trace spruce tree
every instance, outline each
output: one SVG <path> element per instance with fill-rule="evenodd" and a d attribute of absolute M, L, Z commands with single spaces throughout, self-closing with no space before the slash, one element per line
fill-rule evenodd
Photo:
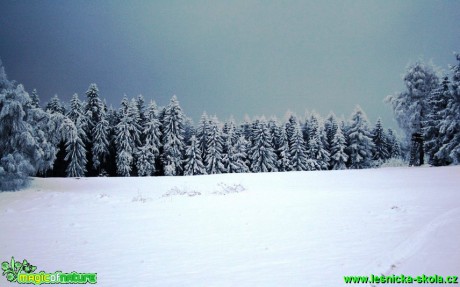
<path fill-rule="evenodd" d="M 292 136 L 288 137 L 289 143 L 289 154 L 290 164 L 288 170 L 297 171 L 315 170 L 319 169 L 319 166 L 313 163 L 308 161 L 306 149 L 302 131 L 300 126 L 298 123 L 290 122 L 288 126 L 291 131 L 292 129 Z"/>
<path fill-rule="evenodd" d="M 374 149 L 374 145 L 372 141 L 372 133 L 370 132 L 368 127 L 369 125 L 367 118 L 365 114 L 359 106 L 357 106 L 352 116 L 348 132 L 349 167 L 355 169 L 360 169 L 367 168 L 372 166 L 372 150 Z"/>
<path fill-rule="evenodd" d="M 1 92 L 5 90 L 10 90 L 15 88 L 14 81 L 12 81 L 8 80 L 5 70 L 5 69 L 3 66 L 1 59 L 0 60 L 0 92 Z"/>
<path fill-rule="evenodd" d="M 241 134 L 236 141 L 230 148 L 228 152 L 229 161 L 228 162 L 227 173 L 245 173 L 249 172 L 247 156 L 248 141 Z"/>
<path fill-rule="evenodd" d="M 206 174 L 206 170 L 203 164 L 202 159 L 200 154 L 201 154 L 196 137 L 192 135 L 190 140 L 190 144 L 186 149 L 186 155 L 184 171 L 184 175 L 199 175 Z"/>
<path fill-rule="evenodd" d="M 377 121 L 375 126 L 372 132 L 372 139 L 374 146 L 372 153 L 372 158 L 376 163 L 377 164 L 382 163 L 390 157 L 389 155 L 388 148 L 388 140 L 381 122 L 381 121 L 380 117 Z"/>
<path fill-rule="evenodd" d="M 105 110 L 104 105 L 99 96 L 99 90 L 96 84 L 92 82 L 86 92 L 86 104 L 84 109 L 84 113 L 86 118 L 86 126 L 85 130 L 87 137 L 86 145 L 87 155 L 87 167 L 88 175 L 93 176 L 98 175 L 100 171 L 99 169 L 100 163 L 104 161 L 106 154 L 101 152 L 105 149 L 105 144 L 109 139 L 103 137 L 108 134 L 108 130 L 100 130 L 108 128 L 105 123 L 100 125 L 98 143 L 99 147 L 94 150 L 96 134 L 96 130 L 95 128 L 97 124 L 105 119 Z"/>
<path fill-rule="evenodd" d="M 289 144 L 284 125 L 282 126 L 276 124 L 276 127 L 274 129 L 274 138 L 273 140 L 274 144 L 275 152 L 277 156 L 277 168 L 279 172 L 288 171 L 289 169 L 290 164 L 289 153 Z"/>
<path fill-rule="evenodd" d="M 87 99 L 85 109 L 85 115 L 87 119 L 88 124 L 86 133 L 92 137 L 92 131 L 96 125 L 101 119 L 102 115 L 104 112 L 104 107 L 102 102 L 99 96 L 99 90 L 96 84 L 92 82 L 86 92 Z M 89 139 L 92 141 L 92 138 Z"/>
<path fill-rule="evenodd" d="M 139 113 L 139 119 L 138 123 L 141 127 L 142 126 L 144 125 L 146 120 L 147 120 L 147 116 L 146 113 L 147 113 L 145 105 L 145 100 L 143 96 L 141 94 L 137 96 L 135 100 L 135 104 Z"/>
<path fill-rule="evenodd" d="M 331 112 L 327 119 L 325 120 L 324 124 L 325 142 L 324 147 L 329 154 L 332 155 L 332 151 L 333 141 L 338 128 L 338 125 L 337 120 L 335 114 Z M 329 169 L 333 169 L 333 164 L 331 161 L 329 164 Z"/>
<path fill-rule="evenodd" d="M 184 122 L 184 141 L 185 145 L 189 145 L 190 143 L 191 138 L 195 133 L 195 131 L 193 121 L 190 117 L 185 117 Z"/>
<path fill-rule="evenodd" d="M 75 125 L 78 122 L 83 123 L 85 122 L 83 108 L 83 104 L 80 100 L 78 96 L 78 94 L 74 94 L 71 99 L 70 104 L 69 110 L 67 111 L 66 116 L 74 122 Z"/>
<path fill-rule="evenodd" d="M 424 142 L 425 153 L 428 157 L 428 161 L 431 165 L 438 166 L 447 165 L 450 163 L 450 159 L 448 155 L 444 153 L 438 153 L 443 144 L 443 136 L 440 132 L 440 125 L 443 120 L 443 116 L 442 114 L 447 107 L 447 103 L 450 96 L 450 80 L 445 76 L 440 86 L 433 90 L 427 100 L 427 105 L 429 106 L 428 113 L 423 124 L 423 129 L 422 129 L 425 141 Z"/>
<path fill-rule="evenodd" d="M 92 144 L 93 166 L 95 170 L 97 170 L 99 175 L 104 174 L 106 172 L 103 167 L 104 167 L 107 161 L 109 154 L 109 123 L 106 119 L 104 115 L 101 119 L 96 125 L 93 130 L 93 146 Z"/>
<path fill-rule="evenodd" d="M 54 132 L 54 136 L 52 140 L 56 147 L 56 158 L 53 164 L 53 168 L 48 174 L 49 176 L 58 177 L 62 177 L 66 176 L 66 172 L 67 164 L 65 158 L 66 153 L 65 148 L 65 143 L 64 139 L 60 136 L 60 129 L 63 122 L 65 110 L 63 105 L 62 105 L 58 95 L 54 95 L 50 100 L 46 106 L 45 109 L 48 114 L 50 114 L 51 124 L 52 122 Z"/>
<path fill-rule="evenodd" d="M 120 108 L 120 120 L 116 127 L 116 135 L 115 140 L 117 151 L 116 166 L 117 164 L 117 174 L 121 176 L 131 176 L 133 169 L 134 159 L 139 143 L 139 133 L 140 133 L 136 115 L 138 115 L 137 111 L 137 107 L 134 101 L 129 104 L 127 98 L 123 98 L 122 103 L 128 103 L 128 106 L 127 109 Z"/>
<path fill-rule="evenodd" d="M 272 138 L 267 124 L 264 118 L 262 118 L 254 121 L 251 135 L 251 139 L 252 144 L 250 150 L 249 156 L 251 164 L 250 167 L 252 172 L 258 173 L 259 172 L 277 172 L 276 162 L 277 158 L 272 145 Z"/>
<path fill-rule="evenodd" d="M 66 151 L 65 160 L 67 163 L 66 173 L 67 177 L 83 177 L 86 172 L 86 152 L 84 144 L 80 137 L 80 135 L 85 133 L 81 129 L 81 127 L 77 127 L 71 119 L 67 117 L 64 118 L 61 129 L 62 131 L 62 137 L 65 143 L 65 153 Z"/>
<path fill-rule="evenodd" d="M 225 172 L 225 168 L 223 160 L 223 156 L 222 152 L 223 144 L 222 132 L 219 126 L 219 123 L 216 117 L 212 117 L 210 123 L 209 130 L 207 138 L 208 139 L 206 143 L 207 148 L 205 157 L 205 161 L 206 169 L 208 174 L 219 174 Z"/>
<path fill-rule="evenodd" d="M 200 151 L 200 155 L 202 159 L 204 159 L 206 154 L 207 147 L 206 144 L 208 139 L 207 138 L 209 131 L 209 118 L 205 111 L 202 115 L 200 121 L 196 130 L 196 135 L 198 147 Z"/>
<path fill-rule="evenodd" d="M 252 128 L 251 121 L 250 117 L 246 114 L 243 121 L 240 126 L 239 128 L 242 134 L 248 142 L 250 141 L 252 132 Z"/>
<path fill-rule="evenodd" d="M 117 156 L 116 160 L 117 170 L 117 174 L 121 176 L 130 176 L 132 168 L 134 147 L 131 142 L 131 137 L 130 130 L 131 124 L 127 114 L 123 114 L 121 119 L 116 128 L 117 133 L 116 136 Z"/>
<path fill-rule="evenodd" d="M 109 142 L 108 151 L 108 155 L 106 165 L 106 171 L 109 176 L 117 176 L 117 167 L 116 160 L 117 156 L 116 137 L 117 129 L 116 127 L 119 121 L 118 112 L 111 106 L 107 111 L 106 118 L 109 123 L 108 138 L 108 144 Z"/>
<path fill-rule="evenodd" d="M 299 123 L 296 116 L 292 114 L 291 114 L 288 119 L 288 120 L 285 125 L 285 129 L 288 140 L 292 138 L 297 125 L 299 125 Z"/>
<path fill-rule="evenodd" d="M 328 151 L 324 147 L 324 140 L 325 136 L 321 127 L 319 115 L 313 113 L 309 121 L 309 126 L 308 133 L 309 131 L 308 140 L 309 138 L 308 144 L 306 147 L 307 156 L 311 163 L 313 163 L 313 166 L 318 166 L 320 170 L 327 170 L 329 165 L 329 159 L 330 155 Z"/>
<path fill-rule="evenodd" d="M 441 137 L 442 145 L 436 155 L 439 158 L 444 158 L 448 157 L 452 163 L 456 165 L 460 164 L 460 54 L 456 54 L 457 64 L 451 67 L 452 76 L 451 81 L 451 91 L 448 95 L 446 108 L 440 112 L 442 119 L 439 123 L 438 126 Z"/>
<path fill-rule="evenodd" d="M 395 134 L 394 131 L 390 128 L 388 128 L 387 131 L 387 143 L 389 158 L 397 158 L 397 159 L 401 157 L 401 151 L 398 139 L 397 139 Z"/>
<path fill-rule="evenodd" d="M 344 136 L 340 127 L 338 126 L 335 133 L 331 146 L 331 150 L 330 165 L 332 169 L 337 170 L 341 170 L 346 169 L 346 163 L 348 159 L 348 156 L 345 151 L 346 147 L 346 141 Z"/>
<path fill-rule="evenodd" d="M 40 106 L 40 101 L 38 93 L 36 89 L 33 89 L 32 93 L 30 94 L 31 102 L 31 108 L 39 108 Z"/>
<path fill-rule="evenodd" d="M 161 136 L 161 132 L 160 130 L 161 124 L 159 120 L 159 112 L 156 104 L 153 100 L 149 105 L 148 109 L 146 112 L 146 117 L 141 137 L 144 138 L 144 145 L 140 147 L 138 152 L 136 165 L 138 170 L 138 174 L 142 176 L 148 176 L 153 175 L 157 172 L 158 168 L 158 164 L 160 153 L 161 141 L 160 143 Z"/>
<path fill-rule="evenodd" d="M 165 175 L 183 175 L 183 158 L 185 149 L 184 140 L 184 115 L 178 101 L 176 96 L 174 95 L 168 105 L 165 109 L 162 123 L 162 127 L 163 163 Z"/>
<path fill-rule="evenodd" d="M 57 94 L 52 98 L 51 99 L 49 103 L 47 104 L 45 109 L 47 112 L 52 114 L 55 113 L 65 114 L 65 109 L 60 100 Z"/>
<path fill-rule="evenodd" d="M 145 145 L 138 148 L 136 154 L 136 162 L 137 172 L 138 176 L 152 176 L 155 172 L 156 171 L 155 164 L 155 157 L 150 147 L 146 145 Z"/>

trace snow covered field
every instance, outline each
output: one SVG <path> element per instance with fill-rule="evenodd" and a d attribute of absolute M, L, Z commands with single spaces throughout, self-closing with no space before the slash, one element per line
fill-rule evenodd
<path fill-rule="evenodd" d="M 98 272 L 98 286 L 344 286 L 343 275 L 395 274 L 418 275 L 460 275 L 460 167 L 436 168 L 388 168 L 364 170 L 246 174 L 182 177 L 130 178 L 33 179 L 30 187 L 25 191 L 0 193 L 0 261 L 8 260 L 13 256 L 18 260 L 26 259 L 40 270 L 71 272 Z M 21 286 L 9 283 L 1 276 L 0 286 Z"/>

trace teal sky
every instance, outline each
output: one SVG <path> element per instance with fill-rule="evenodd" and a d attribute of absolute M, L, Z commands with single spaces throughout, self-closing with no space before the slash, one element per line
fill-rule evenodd
<path fill-rule="evenodd" d="M 0 1 L 0 55 L 9 77 L 25 85 L 27 90 L 37 89 L 43 103 L 56 93 L 63 101 L 68 101 L 73 93 L 78 93 L 82 99 L 89 83 L 96 82 L 104 99 L 117 108 L 124 94 L 132 97 L 143 94 L 146 99 L 155 99 L 159 105 L 166 105 L 173 94 L 177 95 L 185 112 L 197 122 L 203 111 L 217 115 L 222 121 L 232 115 L 239 121 L 246 115 L 275 115 L 282 119 L 288 109 L 302 115 L 307 110 L 315 110 L 325 117 L 332 110 L 338 115 L 349 116 L 356 104 L 360 104 L 373 124 L 380 115 L 386 127 L 396 126 L 389 106 L 382 103 L 384 96 L 403 89 L 402 74 L 408 64 L 422 58 L 444 69 L 455 62 L 453 51 L 460 51 L 460 1 L 368 1 L 172 1 Z"/>

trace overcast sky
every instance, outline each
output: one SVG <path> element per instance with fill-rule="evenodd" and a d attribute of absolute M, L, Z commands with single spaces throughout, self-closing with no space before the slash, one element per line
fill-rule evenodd
<path fill-rule="evenodd" d="M 222 121 L 232 115 L 239 121 L 246 115 L 275 115 L 282 119 L 288 109 L 302 115 L 307 110 L 315 110 L 325 117 L 332 110 L 338 115 L 349 116 L 356 104 L 360 104 L 373 123 L 381 115 L 385 126 L 396 126 L 389 106 L 382 103 L 384 96 L 403 89 L 402 74 L 408 64 L 422 58 L 446 69 L 448 64 L 455 64 L 454 51 L 460 51 L 460 1 L 406 1 L 394 0 L 368 1 L 252 1 L 248 0 L 220 1 L 0 1 L 0 55 L 9 78 L 24 84 L 28 91 L 37 88 L 43 104 L 56 93 L 66 103 L 75 92 L 83 99 L 90 83 L 98 83 L 101 97 L 117 108 L 124 94 L 131 98 L 141 94 L 148 100 L 154 98 L 159 105 L 166 105 L 173 94 L 177 95 L 183 109 L 196 123 L 203 111 L 217 115 Z"/>

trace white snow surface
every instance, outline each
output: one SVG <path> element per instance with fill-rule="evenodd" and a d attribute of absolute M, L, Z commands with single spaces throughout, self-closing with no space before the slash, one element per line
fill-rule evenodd
<path fill-rule="evenodd" d="M 94 178 L 34 178 L 29 188 L 21 191 L 0 193 L 0 261 L 7 261 L 13 256 L 18 260 L 27 259 L 30 263 L 47 272 L 96 272 L 99 286 L 345 286 L 343 275 L 397 274 L 413 275 L 460 275 L 460 166 L 435 168 L 390 168 L 336 171 L 214 175 L 178 177 Z M 17 284 L 10 284 L 2 275 L 0 286 L 24 286 Z"/>

